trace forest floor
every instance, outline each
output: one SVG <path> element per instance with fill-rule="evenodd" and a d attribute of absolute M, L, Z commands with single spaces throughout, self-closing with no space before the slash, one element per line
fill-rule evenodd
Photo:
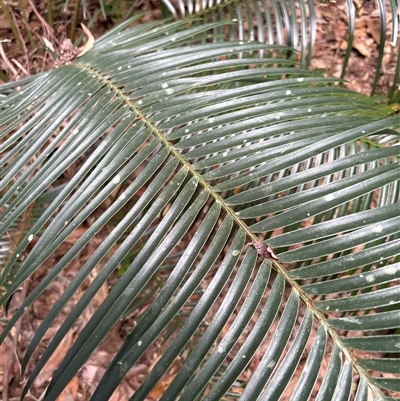
<path fill-rule="evenodd" d="M 10 335 L 0 348 L 0 373 L 3 377 L 1 389 L 3 401 L 19 399 L 22 387 L 25 382 L 20 373 L 22 360 L 32 338 L 53 304 L 65 290 L 67 284 L 103 240 L 96 237 L 48 288 L 36 301 L 14 328 Z M 376 61 L 380 39 L 379 30 L 379 20 L 375 2 L 355 0 L 357 11 L 355 37 L 345 79 L 347 88 L 367 94 L 371 94 L 376 68 Z M 328 76 L 340 77 L 347 46 L 347 12 L 344 0 L 316 5 L 318 29 L 311 67 L 323 71 Z M 44 14 L 44 2 L 36 2 L 34 10 L 32 2 L 28 0 L 25 15 L 20 15 L 15 9 L 13 15 L 17 22 L 24 41 L 23 52 L 15 40 L 3 43 L 0 58 L 0 68 L 9 80 L 18 80 L 38 72 L 54 68 L 54 63 L 51 57 L 31 58 L 35 49 L 31 48 L 26 26 L 28 24 L 36 41 L 45 35 L 42 22 L 38 16 Z M 60 397 L 58 401 L 87 400 L 113 357 L 123 343 L 124 338 L 134 324 L 135 316 L 140 315 L 142 311 L 138 311 L 119 323 L 83 367 L 78 376 L 72 380 Z M 39 400 L 58 365 L 77 336 L 106 296 L 117 277 L 113 277 L 103 286 L 79 320 L 68 333 L 52 357 L 47 363 L 25 399 L 28 401 Z M 113 396 L 111 401 L 121 401 L 128 400 L 130 395 L 140 384 L 165 350 L 168 345 L 167 341 L 151 346 L 136 365 L 131 370 Z M 31 278 L 27 284 L 15 295 L 10 308 L 11 313 L 20 305 L 29 293 L 87 228 L 83 226 L 76 231 Z M 79 298 L 95 277 L 95 271 L 65 307 L 54 323 L 44 336 L 38 348 L 33 354 L 28 364 L 27 373 L 31 370 L 66 316 L 72 311 Z M 387 42 L 385 43 L 382 73 L 377 84 L 377 92 L 386 93 L 393 81 L 396 61 L 396 49 Z M 137 1 L 136 11 L 144 12 L 141 23 L 161 18 L 161 13 L 156 5 L 156 1 Z M 179 360 L 154 389 L 147 400 L 156 401 L 173 378 L 180 367 Z M 64 37 L 72 17 L 68 14 L 68 19 L 55 21 L 55 35 L 60 43 Z M 96 38 L 112 27 L 115 22 L 109 18 L 104 20 L 91 30 Z M 0 30 L 3 38 L 13 38 L 13 33 L 4 16 L 0 14 Z M 242 376 L 243 381 L 247 380 L 255 366 L 249 366 Z M 89 3 L 89 11 L 93 13 L 98 5 L 94 1 Z M 387 36 L 390 32 L 391 14 L 387 13 Z M 150 304 L 143 304 L 143 310 Z"/>

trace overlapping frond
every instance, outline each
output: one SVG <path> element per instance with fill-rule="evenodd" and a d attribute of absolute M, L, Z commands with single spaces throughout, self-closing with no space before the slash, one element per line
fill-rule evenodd
<path fill-rule="evenodd" d="M 33 82 L 21 92 L 3 99 L 3 116 L 8 125 L 4 134 L 2 168 L 2 233 L 6 233 L 32 204 L 50 189 L 71 165 L 80 166 L 18 244 L 0 278 L 4 281 L 13 266 L 21 265 L 2 299 L 3 304 L 107 199 L 111 201 L 13 314 L 0 339 L 4 338 L 24 312 L 92 239 L 122 210 L 124 214 L 74 277 L 37 330 L 26 353 L 23 369 L 59 312 L 98 265 L 103 266 L 53 338 L 31 374 L 25 392 L 102 285 L 126 259 L 138 242 L 141 248 L 78 337 L 51 380 L 45 399 L 54 401 L 115 324 L 146 289 L 153 276 L 164 270 L 169 256 L 169 272 L 155 298 L 109 366 L 92 399 L 108 400 L 115 388 L 148 347 L 168 331 L 175 316 L 184 311 L 198 288 L 204 291 L 171 339 L 171 344 L 130 400 L 144 400 L 178 357 L 183 365 L 160 400 L 193 400 L 193 394 L 204 400 L 219 400 L 236 387 L 241 400 L 278 399 L 300 366 L 291 400 L 303 400 L 314 394 L 319 400 L 347 399 L 357 386 L 357 399 L 365 399 L 368 387 L 381 397 L 398 390 L 399 378 L 374 377 L 370 371 L 391 372 L 397 367 L 391 354 L 397 353 L 399 336 L 393 332 L 400 324 L 397 293 L 400 268 L 396 256 L 399 246 L 399 138 L 400 117 L 384 119 L 357 94 L 344 90 L 288 60 L 275 57 L 288 52 L 286 48 L 245 41 L 207 43 L 210 33 L 225 25 L 218 23 L 189 28 L 182 22 L 142 25 L 130 29 L 116 28 L 99 41 L 93 50 L 70 66 L 63 66 Z M 260 232 L 279 257 L 279 261 L 261 260 L 252 246 L 245 250 L 246 241 L 254 242 Z M 263 356 L 247 384 L 239 389 L 238 378 L 262 347 Z M 319 372 L 324 359 L 330 362 L 324 379 Z M 203 334 L 195 344 L 187 345 L 199 331 Z"/>
<path fill-rule="evenodd" d="M 181 0 L 174 2 L 167 0 L 161 0 L 165 7 L 175 18 L 203 18 L 210 21 L 226 21 L 235 18 L 239 21 L 238 26 L 231 26 L 229 33 L 231 39 L 257 41 L 262 43 L 287 45 L 299 50 L 303 64 L 309 65 L 314 51 L 317 30 L 325 29 L 318 24 L 314 1 L 309 0 L 288 0 L 280 1 L 272 0 L 252 1 L 246 0 L 203 1 Z M 389 97 L 393 102 L 398 101 L 398 84 L 400 77 L 400 57 L 398 37 L 399 31 L 399 8 L 395 0 L 376 0 L 378 19 L 373 23 L 379 26 L 379 35 L 376 71 L 372 87 L 372 94 L 374 93 L 380 76 L 385 73 L 384 57 L 385 45 L 389 43 L 393 52 L 397 52 L 397 66 L 389 92 Z M 346 1 L 348 29 L 347 36 L 347 47 L 342 68 L 341 78 L 345 78 L 355 36 L 356 20 L 356 8 L 353 1 Z M 223 38 L 227 34 L 221 28 L 216 30 Z M 386 36 L 390 18 L 390 37 Z"/>
<path fill-rule="evenodd" d="M 168 0 L 161 0 L 170 13 L 175 17 L 186 18 L 200 18 L 215 22 L 235 19 L 239 22 L 234 26 L 230 26 L 228 36 L 232 40 L 237 39 L 247 41 L 257 41 L 261 43 L 286 45 L 299 50 L 302 63 L 309 65 L 316 36 L 316 20 L 313 2 L 306 0 L 297 2 L 293 1 L 240 1 L 236 0 L 214 1 L 205 2 L 188 0 L 175 3 Z M 213 29 L 217 35 L 215 39 L 226 37 L 226 26 Z"/>

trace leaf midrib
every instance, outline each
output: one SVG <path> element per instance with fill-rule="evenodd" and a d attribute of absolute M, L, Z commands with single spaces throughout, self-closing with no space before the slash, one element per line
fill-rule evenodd
<path fill-rule="evenodd" d="M 141 120 L 169 151 L 171 155 L 177 159 L 184 169 L 188 171 L 209 194 L 233 220 L 233 222 L 242 228 L 253 243 L 259 240 L 257 236 L 251 232 L 249 227 L 237 216 L 235 211 L 225 203 L 225 199 L 218 194 L 208 182 L 204 180 L 200 173 L 193 168 L 192 164 L 185 159 L 173 145 L 141 111 L 129 98 L 129 97 L 110 80 L 104 76 L 98 71 L 86 64 L 74 63 L 74 66 L 77 66 L 88 72 L 91 76 L 95 76 L 113 91 L 129 108 L 135 115 L 137 120 Z M 344 345 L 336 331 L 331 327 L 328 320 L 320 311 L 315 308 L 313 300 L 304 291 L 297 282 L 293 280 L 279 262 L 271 259 L 265 259 L 259 256 L 259 259 L 268 264 L 284 277 L 285 280 L 310 310 L 318 321 L 323 326 L 340 349 L 348 359 L 352 361 L 353 366 L 366 381 L 370 387 L 377 394 L 384 398 L 382 391 L 369 380 L 370 377 L 364 368 L 358 364 L 357 358 L 352 355 L 350 349 Z"/>

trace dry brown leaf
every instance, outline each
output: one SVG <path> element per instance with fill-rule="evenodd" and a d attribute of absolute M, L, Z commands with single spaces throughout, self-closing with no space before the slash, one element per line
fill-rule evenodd
<path fill-rule="evenodd" d="M 93 304 L 96 308 L 100 306 L 108 295 L 109 291 L 108 283 L 106 282 L 103 283 L 103 284 L 96 294 L 93 299 Z"/>
<path fill-rule="evenodd" d="M 363 29 L 364 31 L 366 24 L 365 19 L 361 18 L 357 18 L 355 21 L 355 27 L 356 31 L 358 29 Z"/>
<path fill-rule="evenodd" d="M 378 20 L 374 18 L 370 18 L 366 20 L 367 26 L 371 35 L 375 42 L 376 42 L 379 46 L 381 37 L 380 36 L 380 27 L 379 20 L 377 21 Z"/>
<path fill-rule="evenodd" d="M 353 42 L 352 47 L 359 51 L 359 53 L 366 57 L 371 57 L 370 49 L 369 48 L 369 44 L 367 44 L 367 37 L 366 37 L 364 29 L 356 29 L 354 33 L 354 38 Z"/>
<path fill-rule="evenodd" d="M 81 372 L 81 376 L 83 380 L 87 383 L 92 386 L 95 381 L 96 376 L 99 369 L 99 366 L 98 366 L 91 364 L 85 364 L 82 369 Z"/>
<path fill-rule="evenodd" d="M 358 9 L 359 9 L 363 6 L 364 0 L 353 0 L 353 2 Z"/>
<path fill-rule="evenodd" d="M 158 383 L 154 388 L 149 395 L 149 396 L 152 400 L 157 401 L 164 393 L 175 377 L 177 375 L 171 375 Z"/>
<path fill-rule="evenodd" d="M 79 384 L 79 379 L 76 377 L 74 377 L 67 386 L 62 392 L 59 396 L 56 401 L 74 401 L 77 399 Z"/>
<path fill-rule="evenodd" d="M 94 37 L 89 30 L 85 25 L 81 23 L 81 26 L 84 33 L 87 37 L 88 38 L 87 42 L 83 47 L 80 52 L 76 57 L 80 57 L 93 48 L 95 41 Z"/>
<path fill-rule="evenodd" d="M 341 20 L 337 20 L 336 22 L 335 20 L 332 26 L 332 30 L 336 38 L 336 40 L 340 40 L 344 39 L 347 35 L 348 28 L 346 24 L 344 24 Z"/>
<path fill-rule="evenodd" d="M 72 343 L 73 333 L 70 329 L 59 345 L 56 350 L 52 355 L 43 368 L 36 381 L 36 386 L 40 387 L 42 385 L 46 382 L 50 380 L 54 371 L 59 365 L 64 358 Z"/>
<path fill-rule="evenodd" d="M 45 46 L 53 52 L 55 52 L 55 50 L 52 43 L 47 39 L 44 36 L 43 39 Z"/>
<path fill-rule="evenodd" d="M 15 351 L 13 350 L 14 346 L 12 341 L 10 337 L 6 337 L 5 341 L 0 345 L 0 393 L 3 389 L 3 378 L 4 372 L 9 366 L 9 358 L 13 356 Z M 14 378 L 18 371 L 18 367 L 15 359 L 11 366 L 8 378 L 11 380 L 10 381 Z M 15 333 L 15 328 L 11 331 Z"/>

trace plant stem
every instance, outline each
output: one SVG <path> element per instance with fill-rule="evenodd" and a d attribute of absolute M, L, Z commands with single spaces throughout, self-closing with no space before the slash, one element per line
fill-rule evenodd
<path fill-rule="evenodd" d="M 77 25 L 80 12 L 81 2 L 80 0 L 77 0 L 75 4 L 74 14 L 69 37 L 72 42 L 74 42 L 76 27 Z"/>
<path fill-rule="evenodd" d="M 47 2 L 47 21 L 49 25 L 52 29 L 54 28 L 53 25 L 53 15 L 52 2 L 53 1 L 49 0 Z"/>
<path fill-rule="evenodd" d="M 3 0 L 0 0 L 0 7 L 3 11 L 6 19 L 9 23 L 12 31 L 22 52 L 26 53 L 25 52 L 22 39 L 19 34 L 13 19 L 10 14 L 8 10 L 6 5 L 4 4 Z"/>

